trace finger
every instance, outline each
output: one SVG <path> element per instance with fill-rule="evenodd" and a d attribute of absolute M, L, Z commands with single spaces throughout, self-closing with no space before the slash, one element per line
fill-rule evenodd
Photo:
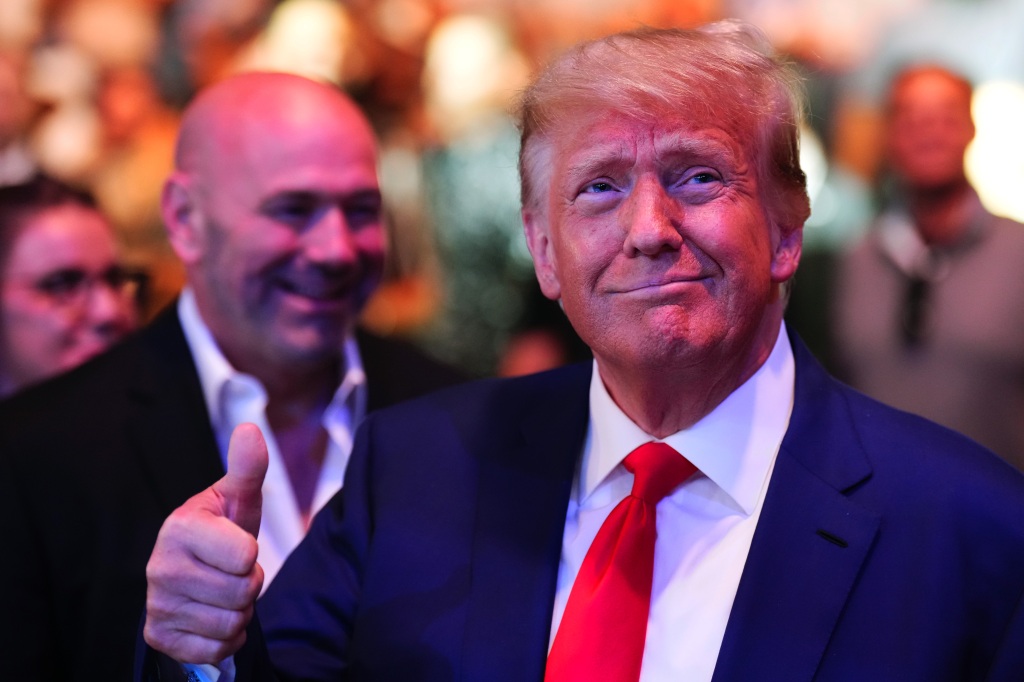
<path fill-rule="evenodd" d="M 262 501 L 261 489 L 268 465 L 268 455 L 265 441 L 258 427 L 248 422 L 235 428 L 229 443 L 226 475 L 212 486 L 224 502 L 224 510 L 228 518 L 255 537 L 258 533 L 261 515 Z"/>
<path fill-rule="evenodd" d="M 187 539 L 187 544 L 182 548 L 201 563 L 231 576 L 245 576 L 251 573 L 258 559 L 258 544 L 255 537 L 226 518 L 220 517 L 211 517 L 202 524 L 196 524 L 192 527 L 193 535 Z"/>
<path fill-rule="evenodd" d="M 203 498 L 211 493 L 205 491 L 190 500 L 166 519 L 158 535 L 151 559 L 159 559 L 182 570 L 189 570 L 188 560 L 197 558 L 208 565 L 234 575 L 244 575 L 250 572 L 257 559 L 258 549 L 256 538 L 230 520 L 218 514 L 221 500 L 215 495 L 213 505 Z"/>
<path fill-rule="evenodd" d="M 244 631 L 251 620 L 255 609 L 252 604 L 242 610 L 224 609 L 204 604 L 189 602 L 173 605 L 147 602 L 147 620 L 154 625 L 158 624 L 166 633 L 189 634 L 205 639 L 225 641 L 231 641 Z"/>
<path fill-rule="evenodd" d="M 246 640 L 245 628 L 232 637 L 224 639 L 205 637 L 191 632 L 169 629 L 154 623 L 148 617 L 143 630 L 144 640 L 153 648 L 180 662 L 196 664 L 217 664 L 236 653 L 244 644 Z"/>
<path fill-rule="evenodd" d="M 246 608 L 256 601 L 262 587 L 264 572 L 258 564 L 254 564 L 248 573 L 239 575 L 228 573 L 211 566 L 194 557 L 178 555 L 150 562 L 146 569 L 149 588 L 149 600 L 158 606 L 166 604 L 166 610 L 173 610 L 178 603 L 195 602 L 219 608 L 238 610 Z"/>

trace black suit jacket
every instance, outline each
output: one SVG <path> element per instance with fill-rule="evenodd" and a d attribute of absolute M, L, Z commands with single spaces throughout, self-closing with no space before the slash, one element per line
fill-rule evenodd
<path fill-rule="evenodd" d="M 183 502 L 218 479 L 224 472 L 196 372 L 174 305 L 136 336 L 88 364 L 0 404 L 0 543 L 4 553 L 0 567 L 0 678 L 24 680 L 131 680 L 133 652 L 145 597 L 145 566 L 162 521 Z M 369 387 L 368 406 L 372 410 L 459 380 L 458 373 L 422 356 L 406 344 L 359 333 L 358 340 Z"/>

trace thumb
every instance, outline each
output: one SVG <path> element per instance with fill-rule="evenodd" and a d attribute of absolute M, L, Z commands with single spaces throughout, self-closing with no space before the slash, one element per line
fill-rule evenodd
<path fill-rule="evenodd" d="M 258 427 L 250 423 L 244 423 L 236 427 L 231 436 L 228 449 L 226 476 L 214 484 L 214 488 L 223 501 L 225 514 L 229 519 L 255 537 L 258 533 L 262 507 L 262 485 L 268 468 L 268 456 L 266 443 Z"/>

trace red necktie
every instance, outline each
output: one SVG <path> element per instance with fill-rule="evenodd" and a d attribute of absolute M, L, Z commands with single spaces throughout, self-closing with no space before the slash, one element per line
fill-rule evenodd
<path fill-rule="evenodd" d="M 574 583 L 547 662 L 545 682 L 634 682 L 639 679 L 650 606 L 656 533 L 656 504 L 696 471 L 695 467 L 667 444 L 651 442 L 637 448 L 625 458 L 624 466 L 635 475 L 632 492 L 613 509 L 601 527 L 586 555 Z"/>

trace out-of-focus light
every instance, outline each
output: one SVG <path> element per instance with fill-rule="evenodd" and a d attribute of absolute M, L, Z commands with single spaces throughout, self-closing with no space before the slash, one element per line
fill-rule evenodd
<path fill-rule="evenodd" d="M 1024 85 L 1014 82 L 989 82 L 976 87 L 972 108 L 976 129 L 976 136 L 966 153 L 966 171 L 986 207 L 992 212 L 1024 222 L 1024 128 L 1020 125 L 1024 117 Z"/>
<path fill-rule="evenodd" d="M 497 111 L 504 112 L 512 96 L 519 90 L 528 74 L 528 67 L 525 60 L 512 43 L 505 26 L 498 21 L 483 16 L 457 15 L 444 20 L 436 27 L 428 40 L 424 66 L 423 82 L 428 111 L 435 125 L 450 136 L 476 121 Z"/>
<path fill-rule="evenodd" d="M 16 51 L 27 49 L 43 33 L 43 0 L 3 0 L 0 4 L 0 48 Z"/>
<path fill-rule="evenodd" d="M 252 55 L 246 60 L 245 67 L 289 72 L 337 83 L 344 82 L 346 59 L 352 36 L 352 21 L 344 6 L 334 0 L 286 0 L 275 9 Z"/>
<path fill-rule="evenodd" d="M 822 143 L 816 133 L 810 127 L 802 126 L 800 132 L 800 164 L 805 173 L 807 180 L 807 191 L 812 204 L 814 205 L 828 174 L 828 163 Z"/>
<path fill-rule="evenodd" d="M 414 51 L 429 32 L 434 13 L 423 0 L 380 0 L 375 6 L 375 23 L 382 38 L 395 46 Z"/>

